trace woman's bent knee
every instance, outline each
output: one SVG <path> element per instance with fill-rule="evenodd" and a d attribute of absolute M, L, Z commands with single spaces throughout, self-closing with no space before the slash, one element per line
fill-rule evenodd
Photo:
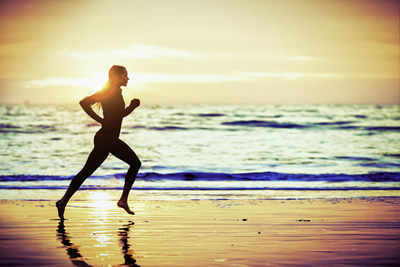
<path fill-rule="evenodd" d="M 140 168 L 142 165 L 142 164 L 139 158 L 135 157 L 132 157 L 128 163 L 131 168 L 140 169 Z"/>

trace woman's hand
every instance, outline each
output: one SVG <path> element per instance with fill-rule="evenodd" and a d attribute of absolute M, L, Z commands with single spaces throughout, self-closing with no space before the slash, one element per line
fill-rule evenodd
<path fill-rule="evenodd" d="M 136 99 L 131 100 L 131 101 L 130 105 L 126 108 L 123 115 L 124 117 L 128 115 L 135 109 L 140 106 L 140 100 L 135 98 Z"/>
<path fill-rule="evenodd" d="M 140 100 L 135 98 L 132 100 L 131 101 L 130 105 L 132 108 L 136 108 L 140 106 Z"/>

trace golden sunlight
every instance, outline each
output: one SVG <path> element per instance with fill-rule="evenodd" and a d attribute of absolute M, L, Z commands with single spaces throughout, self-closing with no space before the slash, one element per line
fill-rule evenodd
<path fill-rule="evenodd" d="M 138 89 L 149 96 L 145 103 L 239 103 L 267 103 L 399 103 L 399 1 L 382 0 L 328 1 L 232 1 L 221 0 L 200 2 L 196 1 L 176 1 L 160 2 L 131 0 L 122 2 L 118 5 L 111 1 L 99 1 L 93 2 L 45 1 L 11 1 L 0 12 L 3 29 L 0 42 L 0 55 L 3 63 L 0 67 L 0 103 L 20 103 L 27 100 L 33 103 L 74 103 L 91 91 L 99 90 L 107 80 L 107 70 L 114 64 L 126 66 L 131 77 L 128 87 Z M 210 96 L 199 99 L 198 90 L 214 93 Z M 246 94 L 232 94 L 246 89 Z M 314 94 L 306 94 L 312 86 Z M 282 91 L 287 91 L 282 98 Z"/>
<path fill-rule="evenodd" d="M 89 194 L 88 199 L 94 209 L 90 212 L 90 213 L 97 219 L 93 221 L 100 224 L 104 221 L 100 220 L 103 219 L 109 216 L 110 214 L 110 210 L 117 209 L 116 203 L 112 197 L 111 193 L 107 191 L 100 191 L 94 190 L 96 191 L 90 191 Z"/>

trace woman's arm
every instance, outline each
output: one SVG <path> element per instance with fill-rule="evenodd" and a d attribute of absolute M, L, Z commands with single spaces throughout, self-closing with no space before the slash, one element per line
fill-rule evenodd
<path fill-rule="evenodd" d="M 103 120 L 99 115 L 95 113 L 91 107 L 94 104 L 98 102 L 100 97 L 98 94 L 95 94 L 85 98 L 79 102 L 79 103 L 85 112 L 94 120 L 102 124 Z"/>
<path fill-rule="evenodd" d="M 129 114 L 133 112 L 133 110 L 139 106 L 140 106 L 140 100 L 135 98 L 136 99 L 131 100 L 131 101 L 130 105 L 126 108 L 125 108 L 123 116 L 124 116 L 124 117 L 129 115 Z"/>

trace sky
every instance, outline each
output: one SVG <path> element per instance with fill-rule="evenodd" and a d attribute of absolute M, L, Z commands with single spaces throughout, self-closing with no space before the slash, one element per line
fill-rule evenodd
<path fill-rule="evenodd" d="M 115 64 L 127 67 L 130 79 L 128 86 L 123 89 L 125 98 L 139 97 L 142 103 L 157 104 L 400 104 L 399 22 L 400 2 L 396 0 L 232 0 L 119 0 L 111 1 L 101 0 L 63 1 L 41 0 L 0 0 L 0 103 L 22 103 L 63 104 L 74 103 L 101 88 L 107 79 L 108 69 Z"/>

